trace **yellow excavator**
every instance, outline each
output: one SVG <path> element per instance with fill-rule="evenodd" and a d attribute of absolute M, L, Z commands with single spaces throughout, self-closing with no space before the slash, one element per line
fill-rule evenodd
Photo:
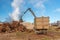
<path fill-rule="evenodd" d="M 34 17 L 34 26 L 33 31 L 38 34 L 41 34 L 39 33 L 43 34 L 47 34 L 47 30 L 49 29 L 49 17 L 43 17 L 45 16 L 40 17 L 36 17 L 34 13 L 31 9 L 32 8 L 28 8 L 24 13 L 24 14 L 28 11 L 30 11 Z"/>

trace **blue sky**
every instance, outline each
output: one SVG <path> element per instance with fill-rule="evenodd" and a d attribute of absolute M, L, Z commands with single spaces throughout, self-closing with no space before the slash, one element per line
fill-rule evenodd
<path fill-rule="evenodd" d="M 20 20 L 19 19 L 19 15 L 23 14 L 25 10 L 28 10 L 26 9 L 31 8 L 37 17 L 45 16 L 49 16 L 50 18 L 50 22 L 54 22 L 58 20 L 60 21 L 60 0 L 0 0 L 0 21 L 2 21 L 2 22 L 7 20 L 10 19 L 8 20 L 12 19 L 16 21 Z M 35 22 L 33 21 L 34 19 L 34 18 L 32 14 L 28 11 L 23 17 L 23 20 L 27 22 Z"/>

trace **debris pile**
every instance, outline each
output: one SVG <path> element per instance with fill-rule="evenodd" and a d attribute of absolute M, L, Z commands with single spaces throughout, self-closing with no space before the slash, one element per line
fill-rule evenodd
<path fill-rule="evenodd" d="M 0 33 L 5 32 L 10 32 L 8 33 L 12 32 L 16 32 L 18 31 L 22 32 L 26 30 L 27 29 L 23 26 L 24 25 L 20 23 L 22 22 L 15 21 L 10 22 L 12 23 L 5 22 L 7 23 L 1 23 L 0 26 Z"/>

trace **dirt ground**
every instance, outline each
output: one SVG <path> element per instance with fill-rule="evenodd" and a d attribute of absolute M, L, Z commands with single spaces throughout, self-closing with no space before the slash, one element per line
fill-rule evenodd
<path fill-rule="evenodd" d="M 45 34 L 40 34 L 38 35 L 33 32 L 30 33 L 26 32 L 20 32 L 8 33 L 0 33 L 0 40 L 60 40 L 60 32 L 56 32 L 52 31 L 54 32 L 50 31 L 48 33 L 44 35 Z"/>

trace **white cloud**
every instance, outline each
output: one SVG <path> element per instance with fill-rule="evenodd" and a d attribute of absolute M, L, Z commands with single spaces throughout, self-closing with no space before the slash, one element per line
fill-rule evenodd
<path fill-rule="evenodd" d="M 46 8 L 44 4 L 44 3 L 48 1 L 49 0 L 30 0 L 30 3 L 36 8 L 42 11 L 40 11 L 40 12 L 42 16 L 43 16 L 46 10 Z"/>
<path fill-rule="evenodd" d="M 53 11 L 55 12 L 60 12 L 60 8 L 58 8 Z"/>
<path fill-rule="evenodd" d="M 41 3 L 39 2 L 34 5 L 36 8 L 43 8 L 44 10 L 45 6 Z"/>
<path fill-rule="evenodd" d="M 39 8 L 45 8 L 44 3 L 48 0 L 30 0 L 30 2 L 34 7 Z"/>

